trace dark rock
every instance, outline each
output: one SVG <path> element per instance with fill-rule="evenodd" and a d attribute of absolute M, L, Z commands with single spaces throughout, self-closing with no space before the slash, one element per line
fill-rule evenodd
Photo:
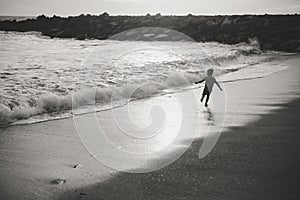
<path fill-rule="evenodd" d="M 278 44 L 278 47 L 276 47 L 282 51 L 293 52 L 300 53 L 300 40 L 293 40 L 289 41 Z"/>
<path fill-rule="evenodd" d="M 300 15 L 270 15 L 216 16 L 197 16 L 190 14 L 187 16 L 163 16 L 159 14 L 152 16 L 148 14 L 145 16 L 111 16 L 106 12 L 98 16 L 80 14 L 79 16 L 65 18 L 57 16 L 48 17 L 41 15 L 34 19 L 29 19 L 22 21 L 0 21 L 0 30 L 5 31 L 18 31 L 22 32 L 31 31 L 39 31 L 44 35 L 52 38 L 56 37 L 61 38 L 75 38 L 80 40 L 87 39 L 106 39 L 119 33 L 136 28 L 145 27 L 158 27 L 175 30 L 187 35 L 197 41 L 207 42 L 214 41 L 229 44 L 234 44 L 242 42 L 247 42 L 249 38 L 256 37 L 259 41 L 263 50 L 272 50 L 292 52 L 299 52 L 300 28 Z M 131 38 L 138 40 L 149 40 L 149 37 L 139 35 Z M 176 40 L 176 37 L 151 37 L 157 40 L 165 40 L 168 38 L 171 40 Z"/>

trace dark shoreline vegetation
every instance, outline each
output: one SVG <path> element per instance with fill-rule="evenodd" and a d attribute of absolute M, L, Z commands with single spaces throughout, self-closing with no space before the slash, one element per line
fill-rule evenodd
<path fill-rule="evenodd" d="M 137 16 L 110 16 L 107 12 L 98 16 L 94 15 L 83 15 L 66 17 L 52 16 L 54 17 L 39 16 L 35 19 L 29 19 L 21 21 L 0 21 L 0 30 L 5 31 L 16 31 L 20 32 L 35 31 L 41 32 L 44 35 L 53 38 L 73 38 L 82 40 L 85 39 L 98 39 L 102 40 L 110 38 L 115 35 L 132 29 L 144 27 L 159 27 L 174 30 L 187 35 L 198 42 L 210 42 L 214 41 L 226 44 L 235 44 L 243 42 L 247 42 L 252 38 L 256 38 L 259 42 L 262 50 L 270 50 L 300 53 L 300 15 L 244 15 L 222 16 L 196 16 L 192 15 L 184 16 L 163 16 L 159 14 L 155 15 Z M 163 33 L 162 29 L 152 28 L 142 35 L 141 32 L 132 33 L 129 39 L 136 40 L 146 40 L 150 41 L 157 40 L 179 40 L 175 37 L 153 37 Z M 143 36 L 147 33 L 148 37 Z M 118 40 L 123 38 L 114 38 Z"/>

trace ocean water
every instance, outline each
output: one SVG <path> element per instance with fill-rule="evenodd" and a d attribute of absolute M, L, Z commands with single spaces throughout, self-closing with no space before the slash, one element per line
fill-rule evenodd
<path fill-rule="evenodd" d="M 28 123 L 72 116 L 75 110 L 82 112 L 88 112 L 88 107 L 95 104 L 97 110 L 107 109 L 117 105 L 121 106 L 131 100 L 183 90 L 198 87 L 194 82 L 204 77 L 206 69 L 214 68 L 217 79 L 222 82 L 261 77 L 287 68 L 278 62 L 279 52 L 262 52 L 257 41 L 253 40 L 250 44 L 225 45 L 213 42 L 209 43 L 199 43 L 188 41 L 169 42 L 165 41 L 149 42 L 144 41 L 86 40 L 62 39 L 51 39 L 34 32 L 25 33 L 9 32 L 0 32 L 0 125 Z"/>

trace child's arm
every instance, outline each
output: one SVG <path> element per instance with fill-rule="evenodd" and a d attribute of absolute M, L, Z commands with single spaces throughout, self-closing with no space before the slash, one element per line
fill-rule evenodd
<path fill-rule="evenodd" d="M 220 90 L 221 92 L 223 90 L 217 81 L 215 81 L 216 84 Z"/>
<path fill-rule="evenodd" d="M 195 84 L 197 84 L 201 83 L 205 81 L 205 77 L 204 79 L 200 81 L 196 81 Z"/>

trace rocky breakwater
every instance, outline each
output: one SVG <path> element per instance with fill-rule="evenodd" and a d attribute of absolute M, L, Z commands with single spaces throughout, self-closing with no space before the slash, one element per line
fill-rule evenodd
<path fill-rule="evenodd" d="M 196 16 L 192 15 L 184 16 L 162 16 L 159 14 L 155 15 L 137 16 L 110 16 L 107 12 L 100 15 L 85 15 L 66 17 L 66 18 L 55 16 L 51 17 L 47 17 L 43 15 L 39 16 L 35 19 L 29 19 L 21 21 L 0 21 L 0 30 L 5 31 L 18 31 L 22 32 L 31 31 L 36 31 L 41 32 L 44 36 L 63 38 L 90 39 L 106 39 L 119 34 L 115 39 L 122 39 L 121 33 L 135 28 L 146 27 L 160 27 L 175 30 L 187 35 L 199 42 L 207 42 L 214 41 L 229 44 L 235 44 L 243 42 L 247 42 L 251 38 L 256 38 L 260 43 L 262 50 L 271 50 L 291 52 L 300 52 L 300 15 L 269 15 L 215 16 Z M 135 40 L 176 40 L 179 38 L 173 37 L 164 37 L 169 34 L 158 28 L 150 28 L 147 33 L 136 31 L 131 33 L 130 39 Z"/>

